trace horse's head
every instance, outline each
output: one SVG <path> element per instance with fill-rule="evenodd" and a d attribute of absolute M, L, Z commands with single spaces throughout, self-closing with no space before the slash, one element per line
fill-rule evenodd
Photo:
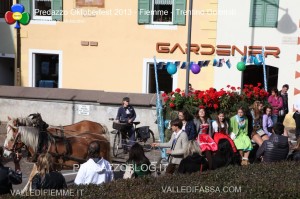
<path fill-rule="evenodd" d="M 9 119 L 7 123 L 6 128 L 7 133 L 6 138 L 4 144 L 4 149 L 3 156 L 6 157 L 10 156 L 13 153 L 11 152 L 15 152 L 22 148 L 25 145 L 21 142 L 20 135 L 18 132 L 18 128 L 17 128 L 14 123 L 16 121 L 10 118 Z"/>

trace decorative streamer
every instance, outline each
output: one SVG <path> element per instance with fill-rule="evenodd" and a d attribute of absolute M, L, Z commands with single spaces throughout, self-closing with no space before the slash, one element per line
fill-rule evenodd
<path fill-rule="evenodd" d="M 156 58 L 154 55 L 154 66 L 155 74 L 156 92 L 156 107 L 157 121 L 160 138 L 160 141 L 163 142 L 164 142 L 164 126 L 163 113 L 162 102 L 160 98 L 160 94 L 158 82 L 157 66 L 156 62 Z M 165 149 L 162 149 L 161 156 L 162 158 L 166 158 L 166 153 Z"/>
<path fill-rule="evenodd" d="M 226 61 L 227 68 L 228 66 L 229 70 L 231 67 L 231 63 L 229 59 Z"/>
<path fill-rule="evenodd" d="M 265 64 L 264 49 L 265 48 L 262 48 L 262 57 L 261 55 L 263 65 L 263 69 L 264 81 L 264 89 L 267 91 L 268 86 L 267 85 L 266 68 Z"/>

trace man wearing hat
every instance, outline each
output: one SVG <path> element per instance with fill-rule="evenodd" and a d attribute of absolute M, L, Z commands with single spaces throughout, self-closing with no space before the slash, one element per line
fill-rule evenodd
<path fill-rule="evenodd" d="M 129 124 L 128 136 L 130 141 L 129 144 L 130 148 L 134 143 L 135 139 L 134 129 L 132 123 L 135 119 L 136 118 L 136 114 L 134 108 L 130 105 L 129 104 L 130 100 L 129 97 L 124 97 L 122 101 L 122 105 L 118 110 L 118 112 L 116 118 L 120 123 L 125 123 Z M 124 152 L 125 154 L 128 150 L 128 149 L 125 137 L 124 139 L 122 134 L 122 143 L 124 147 Z"/>

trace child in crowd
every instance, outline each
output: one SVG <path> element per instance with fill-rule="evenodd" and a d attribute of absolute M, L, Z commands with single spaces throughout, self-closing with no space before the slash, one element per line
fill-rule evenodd
<path fill-rule="evenodd" d="M 186 110 L 182 110 L 178 112 L 178 116 L 181 121 L 182 121 L 183 125 L 182 129 L 187 135 L 189 140 L 195 140 L 197 134 L 196 133 L 195 124 L 194 124 L 192 115 L 187 111 Z"/>
<path fill-rule="evenodd" d="M 230 136 L 234 141 L 235 145 L 237 149 L 240 153 L 242 160 L 241 165 L 245 165 L 245 166 L 249 164 L 249 160 L 248 159 L 250 152 L 253 148 L 249 137 L 248 136 L 248 120 L 246 116 L 245 117 L 245 112 L 243 108 L 241 107 L 237 109 L 237 114 L 230 119 L 230 131 L 228 132 L 231 132 Z"/>
<path fill-rule="evenodd" d="M 205 156 L 208 160 L 209 164 L 209 169 L 212 169 L 212 152 L 217 150 L 217 145 L 213 139 L 212 138 L 212 126 L 211 121 L 206 112 L 205 107 L 200 107 L 196 115 L 196 117 L 194 120 L 195 125 L 198 137 L 197 135 L 197 140 L 200 146 L 201 151 L 203 152 Z"/>
<path fill-rule="evenodd" d="M 234 143 L 230 137 L 228 133 L 228 129 L 229 127 L 228 123 L 225 119 L 225 113 L 221 111 L 220 111 L 216 120 L 212 122 L 213 134 L 213 138 L 217 145 L 220 142 L 218 141 L 222 139 L 226 139 L 230 142 L 233 152 L 236 153 L 237 151 L 237 150 Z"/>

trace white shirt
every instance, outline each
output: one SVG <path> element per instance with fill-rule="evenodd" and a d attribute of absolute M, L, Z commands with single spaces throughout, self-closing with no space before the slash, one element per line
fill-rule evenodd
<path fill-rule="evenodd" d="M 78 185 L 81 184 L 96 184 L 98 185 L 102 183 L 109 182 L 113 180 L 113 172 L 111 168 L 111 166 L 109 162 L 102 158 L 97 163 L 92 159 L 90 159 L 85 163 L 81 165 L 80 164 L 80 168 L 74 181 L 74 183 Z"/>
<path fill-rule="evenodd" d="M 176 133 L 177 132 L 173 132 L 175 135 L 175 139 L 177 139 L 182 132 L 182 130 L 180 130 L 180 131 Z"/>
<path fill-rule="evenodd" d="M 212 124 L 213 132 L 216 133 L 214 132 L 219 132 L 219 131 L 218 127 L 219 129 L 217 121 L 214 121 Z M 226 125 L 223 124 L 221 124 L 221 128 L 222 128 Z M 228 125 L 226 121 L 227 127 Z"/>

